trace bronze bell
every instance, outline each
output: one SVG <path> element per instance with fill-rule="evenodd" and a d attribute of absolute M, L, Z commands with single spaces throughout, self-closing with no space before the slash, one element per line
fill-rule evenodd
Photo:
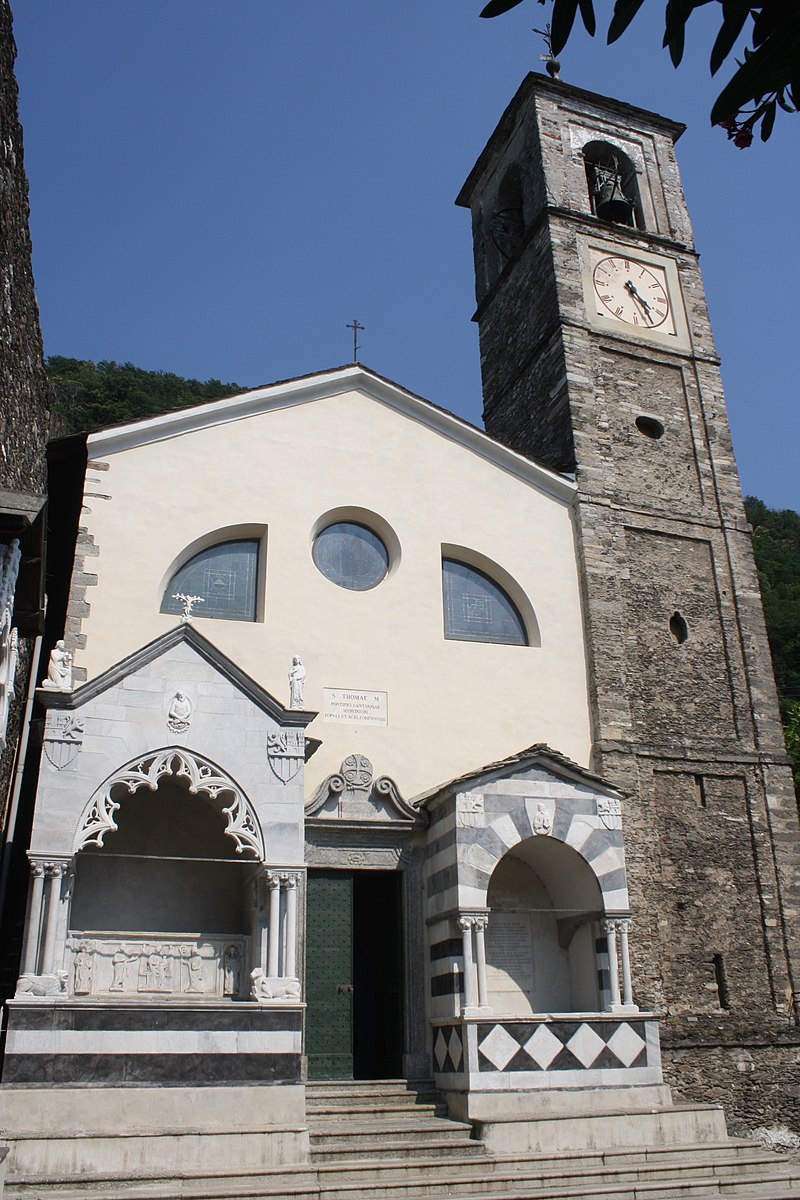
<path fill-rule="evenodd" d="M 625 196 L 618 176 L 614 175 L 598 180 L 595 208 L 597 216 L 603 220 L 627 224 L 631 224 L 632 201 Z"/>

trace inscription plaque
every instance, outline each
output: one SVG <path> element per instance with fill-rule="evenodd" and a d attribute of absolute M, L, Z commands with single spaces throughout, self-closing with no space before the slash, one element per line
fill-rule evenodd
<path fill-rule="evenodd" d="M 490 915 L 486 938 L 487 976 L 493 976 L 498 983 L 511 981 L 524 991 L 531 989 L 533 985 L 530 918 L 524 913 L 507 913 L 494 911 Z"/>
<path fill-rule="evenodd" d="M 388 694 L 383 691 L 323 688 L 323 721 L 346 724 L 364 724 L 382 726 L 388 726 Z"/>

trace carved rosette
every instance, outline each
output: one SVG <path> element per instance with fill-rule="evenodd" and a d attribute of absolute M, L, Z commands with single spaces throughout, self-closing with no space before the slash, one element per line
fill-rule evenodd
<path fill-rule="evenodd" d="M 121 803 L 112 796 L 113 788 L 124 787 L 131 794 L 143 787 L 155 792 L 162 777 L 170 774 L 188 780 L 190 794 L 204 793 L 214 800 L 224 792 L 232 795 L 231 803 L 221 810 L 227 818 L 226 834 L 235 840 L 238 853 L 253 852 L 262 862 L 264 857 L 263 836 L 256 816 L 246 797 L 232 780 L 221 773 L 217 767 L 191 752 L 173 747 L 135 760 L 106 781 L 90 802 L 81 821 L 74 845 L 74 853 L 93 843 L 102 848 L 104 836 L 118 828 L 114 816 Z"/>

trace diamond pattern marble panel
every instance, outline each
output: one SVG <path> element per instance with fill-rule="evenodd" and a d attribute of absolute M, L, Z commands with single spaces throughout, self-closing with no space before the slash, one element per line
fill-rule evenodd
<path fill-rule="evenodd" d="M 562 1042 L 551 1031 L 546 1024 L 538 1025 L 533 1035 L 525 1044 L 524 1049 L 537 1066 L 544 1070 L 548 1069 L 553 1061 L 562 1050 Z"/>
<path fill-rule="evenodd" d="M 596 1060 L 602 1052 L 606 1044 L 603 1038 L 598 1035 L 589 1024 L 582 1023 L 566 1045 L 569 1050 L 585 1068 L 589 1068 Z"/>
<path fill-rule="evenodd" d="M 448 1042 L 449 1056 L 452 1063 L 456 1069 L 459 1069 L 463 1058 L 463 1052 L 461 1038 L 459 1031 L 455 1028 L 453 1028 Z"/>
<path fill-rule="evenodd" d="M 479 1050 L 481 1055 L 490 1062 L 495 1069 L 503 1071 L 512 1059 L 516 1056 L 520 1046 L 516 1038 L 501 1025 L 496 1023 L 490 1030 L 487 1036 L 479 1042 Z"/>
<path fill-rule="evenodd" d="M 533 1021 L 481 1022 L 477 1028 L 480 1071 L 516 1072 L 521 1071 L 569 1071 L 640 1068 L 648 1066 L 644 1021 Z"/>
<path fill-rule="evenodd" d="M 632 1066 L 646 1048 L 646 1044 L 643 1038 L 628 1024 L 621 1024 L 608 1041 L 608 1047 L 618 1059 L 628 1067 Z"/>
<path fill-rule="evenodd" d="M 433 1053 L 437 1072 L 446 1073 L 458 1073 L 462 1068 L 464 1053 L 461 1029 L 457 1026 L 441 1026 L 435 1034 L 433 1044 Z"/>

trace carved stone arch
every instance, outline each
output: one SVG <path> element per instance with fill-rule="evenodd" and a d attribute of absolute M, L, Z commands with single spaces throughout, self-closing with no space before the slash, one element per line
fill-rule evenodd
<path fill-rule="evenodd" d="M 92 844 L 102 847 L 104 837 L 118 828 L 114 816 L 121 803 L 112 796 L 114 787 L 125 787 L 130 795 L 143 787 L 155 792 L 161 779 L 170 774 L 189 781 L 189 794 L 205 793 L 213 801 L 227 793 L 231 801 L 221 809 L 228 823 L 224 832 L 235 841 L 237 853 L 252 852 L 262 863 L 265 858 L 264 838 L 259 820 L 247 796 L 234 780 L 215 764 L 189 749 L 174 746 L 147 753 L 131 761 L 109 776 L 94 793 L 82 812 L 74 842 L 73 854 Z"/>
<path fill-rule="evenodd" d="M 604 822 L 589 821 L 581 819 L 595 814 L 581 813 L 560 814 L 556 801 L 555 812 L 551 806 L 548 816 L 550 824 L 549 831 L 540 836 L 534 828 L 535 812 L 539 799 L 534 795 L 521 801 L 526 812 L 500 815 L 486 823 L 486 831 L 491 830 L 495 836 L 492 843 L 485 842 L 481 850 L 480 872 L 483 891 L 487 890 L 492 873 L 506 854 L 528 841 L 541 836 L 542 841 L 555 842 L 567 847 L 580 857 L 598 884 L 605 915 L 629 912 L 629 902 L 625 861 L 620 818 L 610 827 Z"/>

